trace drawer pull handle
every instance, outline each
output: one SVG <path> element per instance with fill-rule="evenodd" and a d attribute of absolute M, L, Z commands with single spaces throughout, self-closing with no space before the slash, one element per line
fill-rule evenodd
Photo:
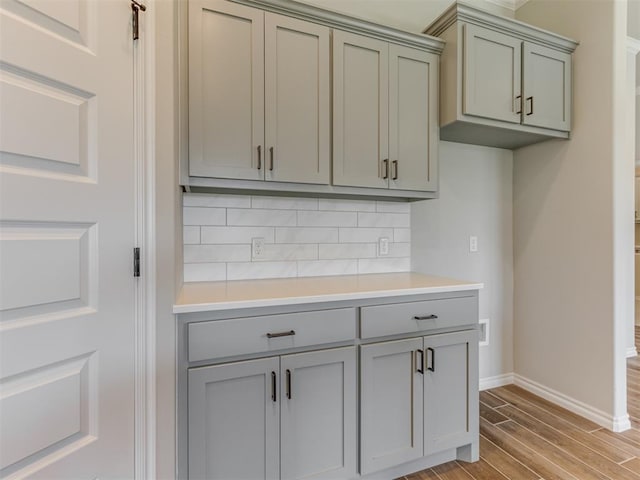
<path fill-rule="evenodd" d="M 429 315 L 421 316 L 414 316 L 414 319 L 417 320 L 430 320 L 437 319 L 438 317 L 437 315 L 433 314 Z"/>
<path fill-rule="evenodd" d="M 272 387 L 272 393 L 271 397 L 273 402 L 277 402 L 277 396 L 276 392 L 277 386 L 277 381 L 276 374 L 273 370 L 271 373 Z"/>
<path fill-rule="evenodd" d="M 286 395 L 289 400 L 292 398 L 292 378 L 291 380 L 292 375 L 290 369 L 286 369 Z"/>
<path fill-rule="evenodd" d="M 419 373 L 424 375 L 424 359 L 425 359 L 424 355 L 424 351 L 420 349 L 419 349 L 415 351 L 416 355 L 416 371 Z M 420 356 L 420 360 L 418 360 L 418 353 Z"/>
<path fill-rule="evenodd" d="M 268 333 L 266 334 L 268 339 L 280 337 L 291 336 L 295 335 L 295 331 L 294 330 L 290 330 L 290 331 L 274 333 Z"/>
<path fill-rule="evenodd" d="M 428 349 L 427 347 L 427 364 L 431 363 L 430 364 L 427 368 L 428 371 L 435 372 L 435 352 L 433 348 L 429 347 Z M 431 353 L 431 360 L 429 363 L 428 358 L 428 354 Z"/>

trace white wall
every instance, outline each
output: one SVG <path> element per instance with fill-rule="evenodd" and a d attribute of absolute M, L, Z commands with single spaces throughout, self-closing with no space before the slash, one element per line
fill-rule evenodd
<path fill-rule="evenodd" d="M 512 177 L 513 153 L 507 150 L 446 142 L 440 142 L 440 199 L 412 203 L 412 266 L 415 271 L 483 282 L 484 286 L 479 295 L 479 307 L 480 319 L 490 319 L 489 345 L 480 348 L 480 382 L 488 385 L 501 379 L 495 377 L 513 373 L 513 302 Z M 469 239 L 471 235 L 478 236 L 478 253 L 469 253 Z"/>
<path fill-rule="evenodd" d="M 514 155 L 515 344 L 515 372 L 546 391 L 584 408 L 584 413 L 611 427 L 624 422 L 626 411 L 625 372 L 626 322 L 620 302 L 628 301 L 620 295 L 623 282 L 632 283 L 621 263 L 633 264 L 631 244 L 625 253 L 623 247 L 632 241 L 619 222 L 631 219 L 633 165 L 624 155 L 624 99 L 626 16 L 626 2 L 531 0 L 518 10 L 516 18 L 581 41 L 574 55 L 574 107 L 571 140 L 546 142 L 517 150 Z"/>

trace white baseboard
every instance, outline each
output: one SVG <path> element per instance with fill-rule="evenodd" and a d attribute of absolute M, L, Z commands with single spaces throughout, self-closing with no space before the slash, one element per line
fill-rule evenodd
<path fill-rule="evenodd" d="M 635 346 L 631 347 L 628 347 L 627 350 L 626 354 L 626 358 L 632 358 L 638 356 L 638 352 Z"/>
<path fill-rule="evenodd" d="M 495 388 L 514 383 L 514 373 L 509 373 L 500 375 L 482 378 L 479 381 L 479 390 L 482 391 L 493 388 Z"/>
<path fill-rule="evenodd" d="M 604 412 L 589 405 L 519 375 L 515 373 L 514 378 L 514 384 L 553 403 L 565 408 L 570 411 L 590 420 L 603 427 L 611 430 L 614 432 L 620 432 L 631 428 L 631 426 L 628 414 L 615 417 Z"/>

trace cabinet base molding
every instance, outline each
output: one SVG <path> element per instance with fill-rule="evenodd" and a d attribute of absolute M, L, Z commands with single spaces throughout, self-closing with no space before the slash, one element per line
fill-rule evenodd
<path fill-rule="evenodd" d="M 630 429 L 631 426 L 628 414 L 615 416 L 594 407 L 525 377 L 515 374 L 514 377 L 514 384 L 532 393 L 583 417 L 592 421 L 614 432 L 621 432 Z"/>

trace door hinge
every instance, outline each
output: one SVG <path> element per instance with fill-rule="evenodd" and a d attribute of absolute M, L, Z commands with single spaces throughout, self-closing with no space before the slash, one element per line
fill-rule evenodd
<path fill-rule="evenodd" d="M 146 12 L 146 6 L 142 3 L 141 3 L 136 0 L 131 0 L 132 16 L 132 28 L 133 40 L 138 40 L 139 36 L 139 11 Z"/>
<path fill-rule="evenodd" d="M 140 277 L 140 247 L 135 247 L 133 250 L 133 276 L 136 277 Z"/>

